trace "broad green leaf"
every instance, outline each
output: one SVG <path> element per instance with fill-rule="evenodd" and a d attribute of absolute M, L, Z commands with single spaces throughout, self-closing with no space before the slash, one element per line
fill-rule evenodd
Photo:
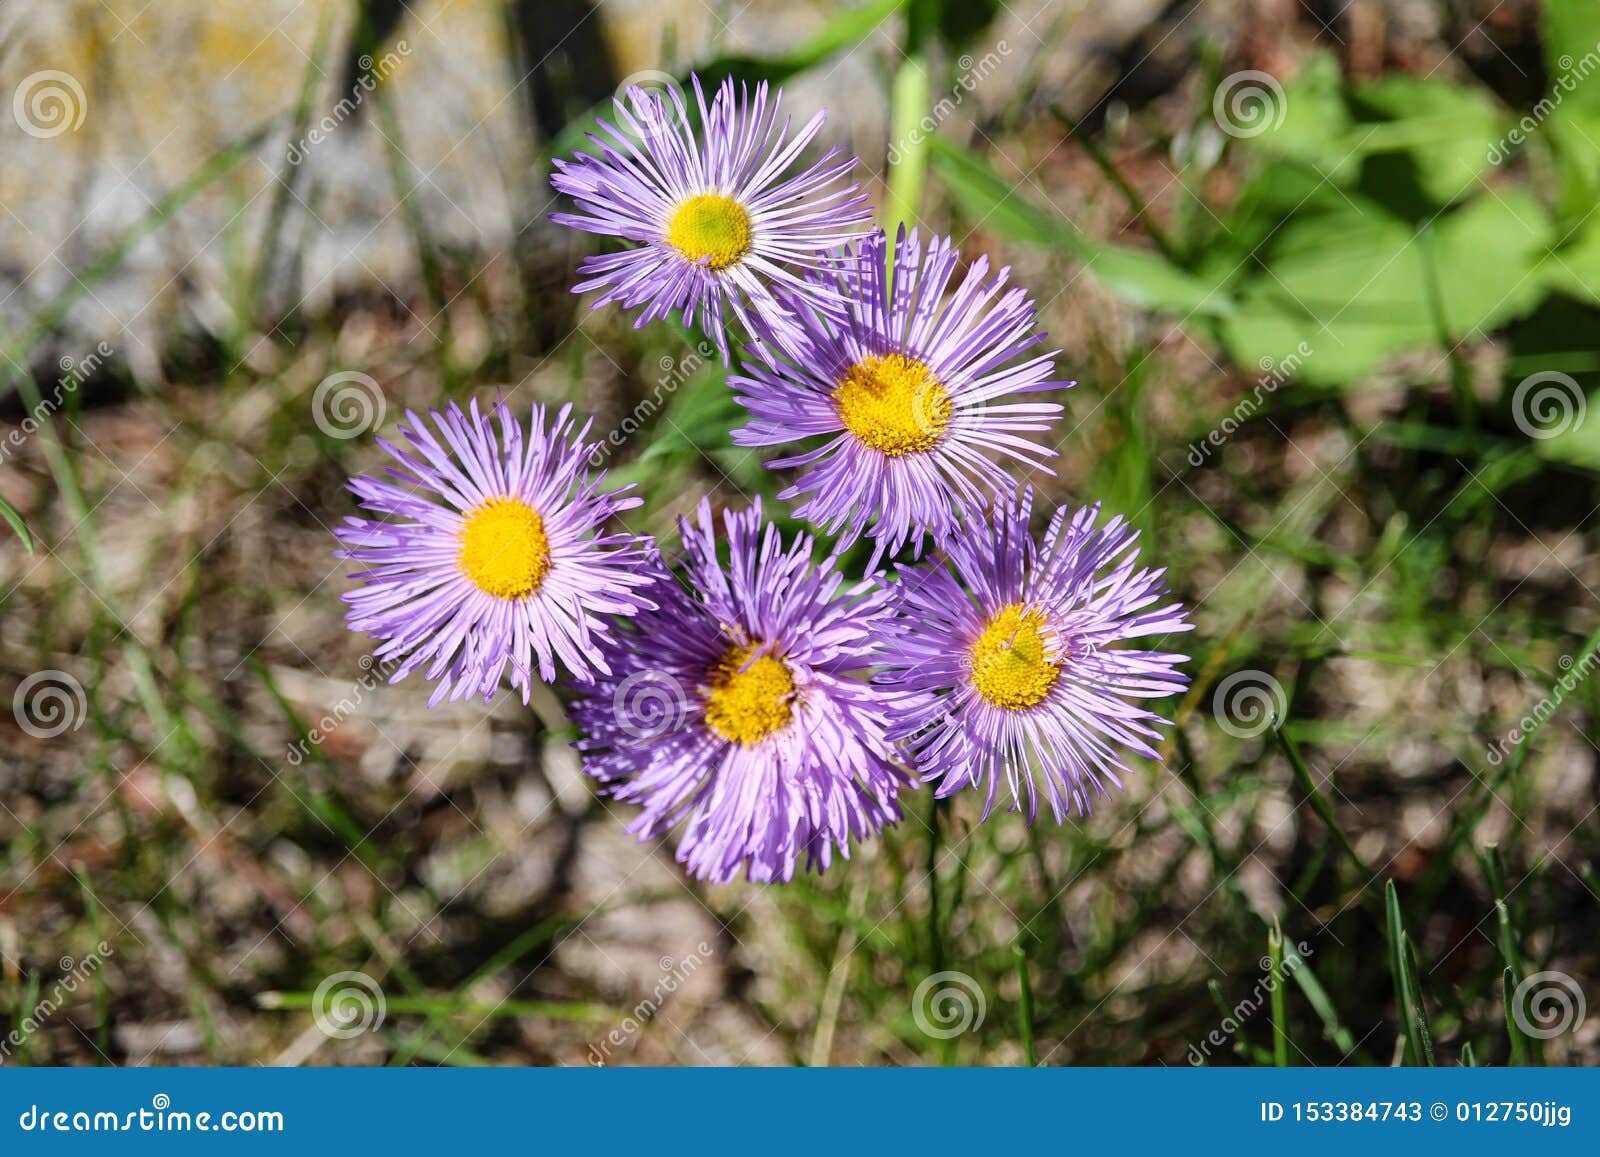
<path fill-rule="evenodd" d="M 1295 76 L 1275 94 L 1267 82 L 1227 79 L 1219 88 L 1214 107 L 1223 130 L 1228 132 L 1228 101 L 1235 100 L 1247 104 L 1257 90 L 1267 103 L 1264 115 L 1274 117 L 1268 129 L 1250 140 L 1256 147 L 1272 155 L 1295 159 L 1313 168 L 1323 178 L 1342 184 L 1353 181 L 1359 172 L 1360 156 L 1352 151 L 1348 140 L 1353 121 L 1342 90 L 1342 77 L 1338 62 L 1331 54 L 1321 53 L 1312 56 Z"/>
<path fill-rule="evenodd" d="M 1356 380 L 1397 350 L 1437 343 L 1437 329 L 1422 288 L 1427 273 L 1413 228 L 1366 202 L 1352 201 L 1343 210 L 1288 222 L 1280 232 L 1265 260 L 1268 269 L 1239 294 L 1239 311 L 1220 328 L 1224 343 L 1237 364 L 1252 365 L 1310 347 L 1301 364 L 1301 378 L 1315 384 L 1336 385 Z M 1537 270 L 1549 240 L 1550 224 L 1530 194 L 1515 192 L 1481 197 L 1437 221 L 1435 255 L 1446 331 L 1453 339 L 1484 332 L 1532 309 L 1545 292 Z"/>
<path fill-rule="evenodd" d="M 1544 0 L 1542 35 L 1547 73 L 1551 80 L 1551 95 L 1566 110 L 1577 109 L 1600 114 L 1600 91 L 1587 83 L 1600 68 L 1600 5 L 1591 0 Z"/>
<path fill-rule="evenodd" d="M 1491 155 L 1502 132 L 1502 117 L 1484 90 L 1444 81 L 1391 74 L 1356 89 L 1353 95 L 1362 110 L 1380 115 L 1384 123 L 1357 128 L 1355 140 L 1363 153 L 1403 151 L 1412 157 L 1417 184 L 1437 206 L 1454 202 L 1477 188 L 1479 176 L 1491 164 Z"/>
<path fill-rule="evenodd" d="M 984 228 L 1011 241 L 1060 249 L 1073 254 L 1097 280 L 1125 299 L 1148 309 L 1225 317 L 1232 309 L 1231 301 L 1221 287 L 1198 278 L 1153 252 L 1091 241 L 1055 210 L 1041 208 L 1026 200 L 984 160 L 940 138 L 934 138 L 933 167 L 958 203 Z"/>
<path fill-rule="evenodd" d="M 1533 448 L 1540 458 L 1600 473 L 1600 421 L 1584 420 L 1600 411 L 1600 395 L 1586 395 L 1573 376 L 1556 371 L 1544 371 L 1543 376 L 1529 375 L 1523 398 L 1514 400 L 1513 404 L 1533 429 L 1551 431 L 1550 436 L 1532 439 Z"/>
<path fill-rule="evenodd" d="M 1600 305 L 1600 216 L 1589 222 L 1571 243 L 1549 254 L 1540 266 L 1540 273 L 1545 284 L 1581 300 Z"/>
<path fill-rule="evenodd" d="M 1546 0 L 1543 9 L 1542 35 L 1549 88 L 1542 100 L 1526 113 L 1520 128 L 1526 134 L 1542 133 L 1554 151 L 1561 184 L 1560 205 L 1562 218 L 1572 220 L 1585 216 L 1600 197 L 1600 82 L 1600 5 L 1591 0 Z"/>
<path fill-rule="evenodd" d="M 1544 121 L 1536 120 L 1534 114 L 1528 114 L 1523 121 L 1524 132 L 1531 125 L 1534 132 L 1542 133 L 1551 146 L 1560 180 L 1559 208 L 1563 220 L 1576 222 L 1586 219 L 1600 196 L 1600 111 L 1563 105 Z"/>
<path fill-rule="evenodd" d="M 1196 275 L 1206 282 L 1222 285 L 1233 284 L 1260 266 L 1255 256 L 1274 241 L 1288 218 L 1338 212 L 1348 205 L 1348 195 L 1304 162 L 1288 159 L 1273 159 L 1249 180 L 1234 204 L 1225 215 L 1221 226 L 1208 238 L 1196 262 Z"/>
<path fill-rule="evenodd" d="M 1484 332 L 1531 311 L 1544 295 L 1544 288 L 1535 273 L 1552 240 L 1552 223 L 1532 193 L 1522 188 L 1478 198 L 1440 220 L 1437 226 L 1439 261 L 1438 271 L 1449 334 L 1457 338 Z"/>

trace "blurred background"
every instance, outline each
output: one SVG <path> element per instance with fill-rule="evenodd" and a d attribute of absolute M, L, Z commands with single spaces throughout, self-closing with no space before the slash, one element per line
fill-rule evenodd
<path fill-rule="evenodd" d="M 0 1064 L 1591 1064 L 1600 1059 L 1596 775 L 1600 424 L 1586 421 L 1600 362 L 1600 10 L 1591 0 L 600 0 L 7 0 L 0 26 L 0 515 L 0 751 Z M 1135 522 L 1199 625 L 1165 766 L 1136 763 L 1123 793 L 1064 828 L 908 795 L 906 823 L 827 873 L 783 888 L 703 887 L 622 830 L 630 810 L 596 798 L 578 770 L 560 691 L 427 711 L 424 684 L 386 685 L 363 640 L 344 631 L 330 526 L 354 510 L 344 480 L 382 462 L 374 442 L 406 409 L 472 396 L 578 404 L 607 438 L 614 476 L 643 487 L 630 526 L 674 543 L 673 520 L 706 492 L 735 505 L 784 484 L 727 438 L 739 418 L 716 360 L 672 324 L 640 329 L 571 295 L 575 266 L 596 242 L 550 225 L 548 171 L 621 84 L 678 85 L 690 71 L 780 82 L 798 120 L 827 106 L 826 141 L 853 149 L 882 218 L 949 233 L 1032 290 L 1070 379 L 1057 477 L 1030 479 L 1055 502 L 1102 501 Z"/>

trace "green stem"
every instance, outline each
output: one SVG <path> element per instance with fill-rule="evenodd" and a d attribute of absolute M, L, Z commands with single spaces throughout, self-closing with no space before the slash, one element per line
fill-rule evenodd
<path fill-rule="evenodd" d="M 917 222 L 926 175 L 932 135 L 922 124 L 930 106 L 931 79 L 929 53 L 934 37 L 937 4 L 932 0 L 911 0 L 907 10 L 904 58 L 894 77 L 891 95 L 891 131 L 889 196 L 883 225 L 892 238 L 900 227 L 913 227 Z"/>
<path fill-rule="evenodd" d="M 1143 200 L 1092 136 L 1081 131 L 1081 124 L 1057 106 L 1052 104 L 1049 109 L 1052 115 L 1089 155 L 1092 160 L 1123 197 L 1142 228 L 1165 257 L 1175 264 L 1180 264 L 1178 254 L 1163 231 L 1150 216 Z"/>

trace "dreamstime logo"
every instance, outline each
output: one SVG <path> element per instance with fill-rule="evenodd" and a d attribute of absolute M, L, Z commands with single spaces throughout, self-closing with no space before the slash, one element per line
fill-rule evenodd
<path fill-rule="evenodd" d="M 380 1028 L 386 1017 L 386 1001 L 378 982 L 366 974 L 358 971 L 341 971 L 326 978 L 315 989 L 312 1000 L 313 1019 L 319 1030 L 330 1038 L 351 1039 Z"/>
<path fill-rule="evenodd" d="M 12 450 L 20 448 L 34 434 L 62 407 L 67 396 L 74 393 L 87 381 L 100 371 L 114 351 L 104 340 L 87 355 L 78 359 L 66 354 L 56 363 L 61 371 L 50 397 L 43 397 L 0 441 L 0 461 L 4 461 Z"/>
<path fill-rule="evenodd" d="M 1600 650 L 1592 649 L 1576 660 L 1567 655 L 1560 656 L 1558 663 L 1562 671 L 1548 695 L 1544 697 L 1501 738 L 1492 743 L 1487 750 L 1488 762 L 1497 766 L 1521 743 L 1538 732 L 1572 692 L 1591 675 L 1600 662 Z"/>
<path fill-rule="evenodd" d="M 343 371 L 328 376 L 316 388 L 312 400 L 313 418 L 318 428 L 327 436 L 340 440 L 352 439 L 382 425 L 386 412 L 386 399 L 377 381 L 368 375 L 357 371 Z"/>
<path fill-rule="evenodd" d="M 289 143 L 286 150 L 285 158 L 291 166 L 297 166 L 303 162 L 312 149 L 324 142 L 363 105 L 365 98 L 394 73 L 404 59 L 409 57 L 412 50 L 407 40 L 401 39 L 396 42 L 394 51 L 387 51 L 379 61 L 368 55 L 358 57 L 359 75 L 350 91 L 342 96 L 326 116 L 309 128 L 306 135 L 298 141 Z"/>
<path fill-rule="evenodd" d="M 86 984 L 91 976 L 101 970 L 114 951 L 108 942 L 100 940 L 92 952 L 78 960 L 69 955 L 59 958 L 58 967 L 63 975 L 54 984 L 49 993 L 38 1000 L 31 1010 L 20 1012 L 13 1018 L 11 1030 L 4 1038 L 0 1038 L 0 1059 L 8 1058 L 32 1036 Z"/>
<path fill-rule="evenodd" d="M 1286 716 L 1287 696 L 1281 684 L 1269 674 L 1255 670 L 1245 670 L 1230 675 L 1219 683 L 1213 694 L 1212 711 L 1222 729 L 1236 738 L 1253 738 L 1262 734 Z"/>
<path fill-rule="evenodd" d="M 1244 70 L 1230 75 L 1218 86 L 1213 99 L 1213 116 L 1224 133 L 1239 139 L 1249 139 L 1280 128 L 1287 113 L 1287 100 L 1281 84 L 1270 74 L 1257 70 Z"/>
<path fill-rule="evenodd" d="M 642 998 L 627 1015 L 600 1042 L 590 1045 L 588 1059 L 590 1064 L 597 1067 L 604 1066 L 610 1058 L 613 1050 L 625 1044 L 640 1032 L 658 1013 L 663 1006 L 714 954 L 712 946 L 702 940 L 681 961 L 664 955 L 658 963 L 660 975 L 650 994 Z"/>
<path fill-rule="evenodd" d="M 1194 1066 L 1201 1065 L 1212 1056 L 1213 1050 L 1225 1046 L 1237 1033 L 1244 1023 L 1257 1013 L 1282 983 L 1295 973 L 1312 954 L 1312 946 L 1304 941 L 1293 943 L 1286 941 L 1280 966 L 1275 972 L 1271 955 L 1263 955 L 1258 963 L 1261 974 L 1249 993 L 1224 1014 L 1222 1021 L 1205 1036 L 1198 1045 L 1190 1044 L 1185 1058 Z"/>
<path fill-rule="evenodd" d="M 1504 136 L 1490 146 L 1485 159 L 1492 165 L 1499 166 L 1514 154 L 1516 147 L 1524 144 L 1561 105 L 1565 97 L 1600 69 L 1600 43 L 1576 61 L 1571 54 L 1563 54 L 1555 62 L 1559 72 L 1550 89 Z"/>
<path fill-rule="evenodd" d="M 359 709 L 368 693 L 389 680 L 403 665 L 407 657 L 406 653 L 398 653 L 377 661 L 370 655 L 363 655 L 358 662 L 364 673 L 353 685 L 351 694 L 341 699 L 307 730 L 304 737 L 289 745 L 286 756 L 289 763 L 297 767 L 305 760 L 313 747 L 320 746 L 348 717 Z"/>
<path fill-rule="evenodd" d="M 657 363 L 660 374 L 651 395 L 640 400 L 619 424 L 593 445 L 587 460 L 591 468 L 598 468 L 648 422 L 684 384 L 703 368 L 717 350 L 709 341 L 702 341 L 681 356 L 662 355 Z"/>
<path fill-rule="evenodd" d="M 636 740 L 648 740 L 681 728 L 689 708 L 688 698 L 678 680 L 662 672 L 647 670 L 633 673 L 620 682 L 613 695 L 613 712 L 619 729 Z"/>
<path fill-rule="evenodd" d="M 33 673 L 19 683 L 13 697 L 13 714 L 20 728 L 35 739 L 51 739 L 81 727 L 87 715 L 87 700 L 84 688 L 75 677 L 64 671 L 50 669 Z"/>
<path fill-rule="evenodd" d="M 973 977 L 962 972 L 950 970 L 931 974 L 920 983 L 913 994 L 913 1019 L 923 1034 L 936 1039 L 947 1040 L 982 1027 L 986 1014 L 986 998 L 981 987 Z"/>
<path fill-rule="evenodd" d="M 1251 395 L 1242 398 L 1228 415 L 1203 438 L 1189 445 L 1187 459 L 1192 467 L 1199 468 L 1209 458 L 1213 450 L 1224 446 L 1238 428 L 1262 408 L 1264 401 L 1287 381 L 1296 376 L 1314 351 L 1308 342 L 1301 341 L 1293 353 L 1280 359 L 1263 356 L 1258 363 L 1262 373 Z"/>
<path fill-rule="evenodd" d="M 26 134 L 39 139 L 49 139 L 81 127 L 87 115 L 87 99 L 82 85 L 71 74 L 57 70 L 43 70 L 25 77 L 14 92 L 13 113 L 17 124 Z"/>
<path fill-rule="evenodd" d="M 1012 51 L 1007 41 L 1003 39 L 996 42 L 996 49 L 986 52 L 982 57 L 975 60 L 971 54 L 963 54 L 955 61 L 960 72 L 953 87 L 933 105 L 929 112 L 913 125 L 899 138 L 891 142 L 886 155 L 891 166 L 900 165 L 905 153 L 933 136 L 941 124 L 963 104 L 968 94 L 973 92 L 998 69 L 1005 58 L 1009 57 Z"/>
<path fill-rule="evenodd" d="M 1519 430 L 1532 439 L 1543 440 L 1560 436 L 1582 423 L 1586 412 L 1586 397 L 1580 385 L 1569 375 L 1556 371 L 1545 371 L 1531 375 L 1520 382 L 1513 394 L 1512 403 L 1513 419 Z"/>
<path fill-rule="evenodd" d="M 1574 1031 L 1585 1021 L 1586 1003 L 1582 989 L 1573 977 L 1561 971 L 1542 971 L 1529 975 L 1518 984 L 1510 999 L 1513 1020 L 1528 1037 L 1546 1040 Z"/>

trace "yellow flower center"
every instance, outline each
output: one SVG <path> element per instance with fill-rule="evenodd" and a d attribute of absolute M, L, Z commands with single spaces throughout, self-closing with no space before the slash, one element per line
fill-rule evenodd
<path fill-rule="evenodd" d="M 529 505 L 514 497 L 495 497 L 487 500 L 468 512 L 460 537 L 459 565 L 464 574 L 482 591 L 497 598 L 514 599 L 525 597 L 538 589 L 551 568 L 552 559 L 542 517 Z"/>
<path fill-rule="evenodd" d="M 1014 711 L 1033 707 L 1044 699 L 1058 678 L 1061 664 L 1049 658 L 1051 643 L 1043 614 L 1014 603 L 1004 608 L 991 619 L 970 650 L 973 684 L 984 699 L 995 706 Z"/>
<path fill-rule="evenodd" d="M 899 354 L 883 356 L 869 355 L 849 369 L 832 395 L 844 426 L 862 443 L 891 457 L 931 450 L 949 423 L 952 409 L 949 394 L 924 362 Z"/>
<path fill-rule="evenodd" d="M 715 733 L 733 742 L 746 745 L 752 744 L 786 725 L 792 716 L 790 704 L 795 685 L 790 670 L 781 660 L 766 654 L 754 658 L 758 644 L 731 648 L 712 670 L 706 700 L 706 722 Z"/>
<path fill-rule="evenodd" d="M 721 270 L 738 263 L 751 248 L 752 235 L 750 218 L 744 207 L 731 198 L 717 194 L 698 194 L 688 198 L 675 209 L 667 225 L 667 242 L 691 261 L 702 264 L 713 270 Z"/>

